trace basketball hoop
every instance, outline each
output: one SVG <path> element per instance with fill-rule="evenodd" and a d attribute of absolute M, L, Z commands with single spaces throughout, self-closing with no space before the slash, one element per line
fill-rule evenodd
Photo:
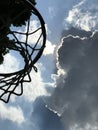
<path fill-rule="evenodd" d="M 25 26 L 19 27 L 21 28 L 21 32 L 20 30 L 13 27 L 11 27 L 9 31 L 7 33 L 8 37 L 13 41 L 14 41 L 14 44 L 9 43 L 5 45 L 6 47 L 7 48 L 16 52 L 20 54 L 20 55 L 23 59 L 25 63 L 24 68 L 15 72 L 7 73 L 0 73 L 0 100 L 1 100 L 6 103 L 8 103 L 11 95 L 13 94 L 19 96 L 23 94 L 23 84 L 26 82 L 31 82 L 31 78 L 30 73 L 33 67 L 36 73 L 37 71 L 37 67 L 36 69 L 35 63 L 38 61 L 42 54 L 45 47 L 46 41 L 46 35 L 45 24 L 43 19 L 39 12 L 37 10 L 32 3 L 28 0 L 21 0 L 21 2 L 23 2 L 27 10 L 31 10 L 32 15 L 28 21 L 27 21 Z M 32 27 L 32 18 L 34 18 L 37 23 L 37 28 Z M 18 13 L 18 16 L 14 17 L 13 21 L 14 20 L 20 16 L 25 10 L 22 13 L 21 11 L 19 15 Z M 0 41 L 6 37 L 1 36 Z M 18 87 L 20 91 L 18 93 L 16 90 Z M 34 43 L 28 43 L 32 41 Z M 3 26 L 7 26 L 6 24 Z M 31 39 L 33 40 L 30 40 Z"/>

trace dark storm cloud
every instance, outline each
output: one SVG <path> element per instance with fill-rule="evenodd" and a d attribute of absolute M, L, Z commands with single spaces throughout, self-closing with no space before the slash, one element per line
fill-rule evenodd
<path fill-rule="evenodd" d="M 98 71 L 98 32 L 96 32 L 93 36 L 89 37 L 88 36 L 90 36 L 91 32 L 86 32 L 84 33 L 84 37 L 88 37 L 83 39 L 83 34 L 81 39 L 81 31 L 77 30 L 77 35 L 79 36 L 80 34 L 80 37 L 75 37 L 76 35 L 76 29 L 75 32 L 75 36 L 70 35 L 64 38 L 63 37 L 62 45 L 59 49 L 58 52 L 58 62 L 62 69 L 63 69 L 68 72 L 67 73 L 66 75 L 60 75 L 58 79 L 56 81 L 56 88 L 49 100 L 49 106 L 54 110 L 58 112 L 61 116 L 62 120 L 65 125 L 65 127 L 71 129 L 72 125 L 74 128 L 76 125 L 83 128 L 84 127 L 88 124 L 94 125 L 98 120 Z M 66 36 L 67 31 L 64 35 Z"/>
<path fill-rule="evenodd" d="M 34 106 L 33 109 L 31 120 L 32 124 L 34 124 L 33 128 L 35 129 L 33 130 L 64 130 L 64 128 L 61 122 L 61 118 L 56 115 L 58 114 L 55 114 L 46 107 L 45 108 L 45 104 L 43 100 L 39 97 L 39 98 L 36 99 L 34 104 L 32 105 Z"/>
<path fill-rule="evenodd" d="M 93 34 L 92 33 L 91 31 L 86 31 L 82 30 L 72 27 L 70 27 L 69 30 L 65 31 L 67 30 L 63 30 L 62 35 L 62 37 L 65 37 L 69 35 L 76 36 L 78 36 L 82 38 L 85 37 L 89 37 Z"/>

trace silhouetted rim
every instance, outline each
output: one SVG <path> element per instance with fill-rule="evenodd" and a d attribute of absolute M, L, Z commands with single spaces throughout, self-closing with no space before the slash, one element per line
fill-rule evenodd
<path fill-rule="evenodd" d="M 35 14 L 38 18 L 40 22 L 43 35 L 43 44 L 37 55 L 36 55 L 31 64 L 30 67 L 34 65 L 40 58 L 42 54 L 45 47 L 46 41 L 46 34 L 45 23 L 42 16 L 41 15 L 31 2 L 28 0 L 22 0 L 22 3 L 23 1 L 26 7 L 27 5 L 27 8 L 32 10 L 33 13 L 34 11 L 34 16 Z M 20 73 L 24 71 L 24 68 L 20 70 L 15 72 L 9 73 L 0 73 L 0 76 L 8 76 L 17 75 L 15 74 Z"/>
<path fill-rule="evenodd" d="M 26 82 L 31 82 L 31 78 L 30 73 L 32 69 L 33 68 L 36 72 L 37 70 L 37 69 L 34 65 L 39 59 L 41 56 L 45 47 L 46 41 L 46 32 L 45 25 L 44 21 L 42 17 L 38 11 L 29 0 L 21 0 L 21 2 L 23 2 L 27 8 L 28 9 L 32 10 L 32 14 L 33 14 L 37 17 L 40 22 L 41 27 L 40 28 L 42 32 L 41 33 L 41 34 L 38 39 L 40 39 L 42 35 L 43 37 L 41 47 L 38 49 L 37 54 L 32 60 L 32 55 L 36 49 L 36 47 L 38 43 L 39 40 L 37 40 L 36 44 L 34 46 L 31 54 L 29 54 L 29 50 L 27 50 L 20 44 L 23 42 L 19 42 L 17 39 L 17 43 L 20 45 L 18 47 L 17 44 L 13 45 L 15 46 L 11 48 L 11 49 L 16 51 L 21 53 L 19 54 L 24 58 L 25 64 L 24 68 L 18 71 L 10 73 L 0 73 L 0 91 L 3 93 L 0 93 L 0 100 L 1 100 L 6 103 L 8 103 L 11 95 L 13 94 L 19 96 L 23 94 L 23 83 Z M 16 92 L 17 87 L 20 87 L 20 92 Z M 26 42 L 24 43 L 26 47 L 30 47 Z M 13 31 L 9 31 L 11 32 L 9 33 L 14 35 Z M 4 96 L 7 95 L 7 97 L 5 100 Z M 25 77 L 26 76 L 29 78 L 25 79 Z M 36 29 L 35 33 L 37 31 Z M 6 26 L 8 25 L 3 25 Z M 29 24 L 28 25 L 29 27 Z M 19 33 L 20 35 L 20 32 Z"/>

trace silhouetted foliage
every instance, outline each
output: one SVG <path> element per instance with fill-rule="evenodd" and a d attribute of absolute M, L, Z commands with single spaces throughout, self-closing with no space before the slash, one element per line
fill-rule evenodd
<path fill-rule="evenodd" d="M 21 2 L 21 0 L 0 0 L 0 64 L 2 64 L 4 60 L 4 55 L 9 52 L 9 49 L 7 47 L 7 43 L 12 43 L 12 41 L 14 45 L 14 41 L 10 40 L 7 36 L 7 35 L 10 30 L 10 26 L 12 25 L 18 27 L 24 25 L 25 25 L 26 21 L 30 18 L 31 14 L 31 10 L 28 10 L 24 4 L 25 3 Z M 36 4 L 35 0 L 30 0 L 30 3 L 31 1 L 34 6 Z M 20 14 L 19 16 L 20 12 L 24 12 L 21 15 Z M 15 17 L 15 21 L 14 19 Z M 17 16 L 19 17 L 16 17 Z"/>

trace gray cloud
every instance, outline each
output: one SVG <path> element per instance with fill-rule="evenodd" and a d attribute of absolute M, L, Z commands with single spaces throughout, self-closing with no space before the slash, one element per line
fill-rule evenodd
<path fill-rule="evenodd" d="M 18 124 L 15 122 L 10 121 L 12 120 L 7 119 L 3 120 L 5 119 L 0 119 L 0 129 L 7 130 L 12 130 L 10 129 L 19 130 L 64 130 L 64 127 L 61 121 L 61 117 L 60 117 L 56 114 L 51 111 L 47 108 L 45 103 L 43 99 L 44 98 L 48 98 L 46 97 L 38 97 L 30 106 L 30 103 L 18 102 L 18 103 L 25 112 L 24 115 L 25 113 L 25 122 L 21 123 L 23 124 Z"/>
<path fill-rule="evenodd" d="M 65 37 L 69 35 L 76 36 L 78 36 L 82 38 L 86 37 L 90 37 L 92 34 L 92 32 L 90 31 L 86 31 L 78 29 L 74 27 L 70 27 L 69 30 L 65 31 L 67 30 L 63 30 L 62 33 L 62 37 Z"/>
<path fill-rule="evenodd" d="M 98 121 L 98 101 L 97 103 L 98 95 L 98 59 L 98 32 L 97 32 L 93 35 L 88 37 L 88 32 L 87 34 L 85 31 L 84 36 L 85 37 L 84 39 L 80 37 L 70 35 L 66 37 L 63 38 L 61 45 L 61 46 L 58 51 L 58 60 L 59 66 L 67 73 L 64 75 L 60 75 L 56 80 L 56 88 L 49 100 L 49 107 L 61 115 L 62 120 L 65 125 L 65 128 L 68 128 L 69 130 L 79 128 L 84 128 L 88 130 L 88 125 L 90 128 L 95 125 L 97 128 L 98 126 L 94 124 Z M 77 29 L 77 35 L 79 35 L 79 31 Z M 66 36 L 66 32 L 65 35 Z"/>
<path fill-rule="evenodd" d="M 34 105 L 32 114 L 31 118 L 31 122 L 34 124 L 33 128 L 34 126 L 34 130 L 64 130 L 64 128 L 61 121 L 61 118 L 56 115 L 58 114 L 56 114 L 51 111 L 46 107 L 44 102 L 40 96 L 39 99 L 38 97 L 33 105 L 33 107 Z"/>
<path fill-rule="evenodd" d="M 0 129 L 3 130 L 1 129 L 6 130 L 13 130 L 11 129 L 18 130 L 22 128 L 16 124 L 11 122 L 8 120 L 4 121 L 6 120 L 0 120 Z"/>

